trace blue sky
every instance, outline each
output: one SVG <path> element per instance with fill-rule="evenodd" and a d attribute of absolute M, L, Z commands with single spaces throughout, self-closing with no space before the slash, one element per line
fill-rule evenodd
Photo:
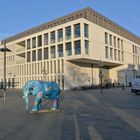
<path fill-rule="evenodd" d="M 92 8 L 103 15 L 122 26 L 131 32 L 140 37 L 140 0 L 0 0 L 0 39 L 2 39 L 8 37 L 26 30 L 39 25 L 60 17 L 66 15 L 70 13 L 86 7 L 90 7 Z"/>

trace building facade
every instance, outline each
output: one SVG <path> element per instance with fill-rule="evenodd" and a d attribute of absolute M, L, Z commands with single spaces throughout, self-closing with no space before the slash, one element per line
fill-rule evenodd
<path fill-rule="evenodd" d="M 62 89 L 71 89 L 77 87 L 86 86 L 90 86 L 99 85 L 102 79 L 103 83 L 111 82 L 112 83 L 118 83 L 127 85 L 131 82 L 132 78 L 138 76 L 140 73 L 139 69 L 140 59 L 140 38 L 136 36 L 117 24 L 90 8 L 86 8 L 42 25 L 36 27 L 1 41 L 1 48 L 6 40 L 6 47 L 12 51 L 6 53 L 6 71 L 7 83 L 15 82 L 17 88 L 22 88 L 26 81 L 33 79 L 51 81 L 56 81 Z M 3 82 L 3 55 L 1 52 L 0 59 L 0 81 Z"/>

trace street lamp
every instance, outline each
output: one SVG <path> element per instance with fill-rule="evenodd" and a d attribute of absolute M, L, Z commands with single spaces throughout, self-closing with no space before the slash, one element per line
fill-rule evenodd
<path fill-rule="evenodd" d="M 8 87 L 9 89 L 11 86 L 11 77 L 12 73 L 10 72 L 11 73 L 7 73 L 9 74 Z"/>
<path fill-rule="evenodd" d="M 100 82 L 101 94 L 103 91 L 102 83 L 103 73 L 102 68 L 104 65 L 103 66 L 103 62 L 104 61 L 100 60 L 99 65 L 99 74 Z"/>
<path fill-rule="evenodd" d="M 93 64 L 91 64 L 91 72 L 92 80 L 91 78 L 92 82 L 92 89 L 93 87 Z"/>
<path fill-rule="evenodd" d="M 10 52 L 12 51 L 7 48 L 6 47 L 6 39 L 4 42 L 4 48 L 0 48 L 0 52 L 3 52 L 4 54 L 4 88 L 3 86 L 4 92 L 4 101 L 5 103 L 6 95 L 6 52 Z"/>

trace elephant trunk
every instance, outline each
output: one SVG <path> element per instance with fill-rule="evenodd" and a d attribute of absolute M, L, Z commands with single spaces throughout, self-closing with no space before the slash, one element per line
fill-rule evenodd
<path fill-rule="evenodd" d="M 26 111 L 28 111 L 29 101 L 29 96 L 28 98 L 29 92 L 27 91 L 22 94 L 24 94 L 23 98 L 25 99 L 26 109 Z"/>

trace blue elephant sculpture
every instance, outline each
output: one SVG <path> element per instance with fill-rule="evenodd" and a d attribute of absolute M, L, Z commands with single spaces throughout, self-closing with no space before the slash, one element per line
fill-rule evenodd
<path fill-rule="evenodd" d="M 23 98 L 25 99 L 26 107 L 26 111 L 28 111 L 29 101 L 28 96 L 30 95 L 34 95 L 35 97 L 34 105 L 32 109 L 32 111 L 37 111 L 41 109 L 41 105 L 43 97 L 44 98 L 51 99 L 53 102 L 52 106 L 52 110 L 54 110 L 58 109 L 58 102 L 60 91 L 60 89 L 56 82 L 38 81 L 40 80 L 30 80 L 24 85 L 23 90 Z"/>

